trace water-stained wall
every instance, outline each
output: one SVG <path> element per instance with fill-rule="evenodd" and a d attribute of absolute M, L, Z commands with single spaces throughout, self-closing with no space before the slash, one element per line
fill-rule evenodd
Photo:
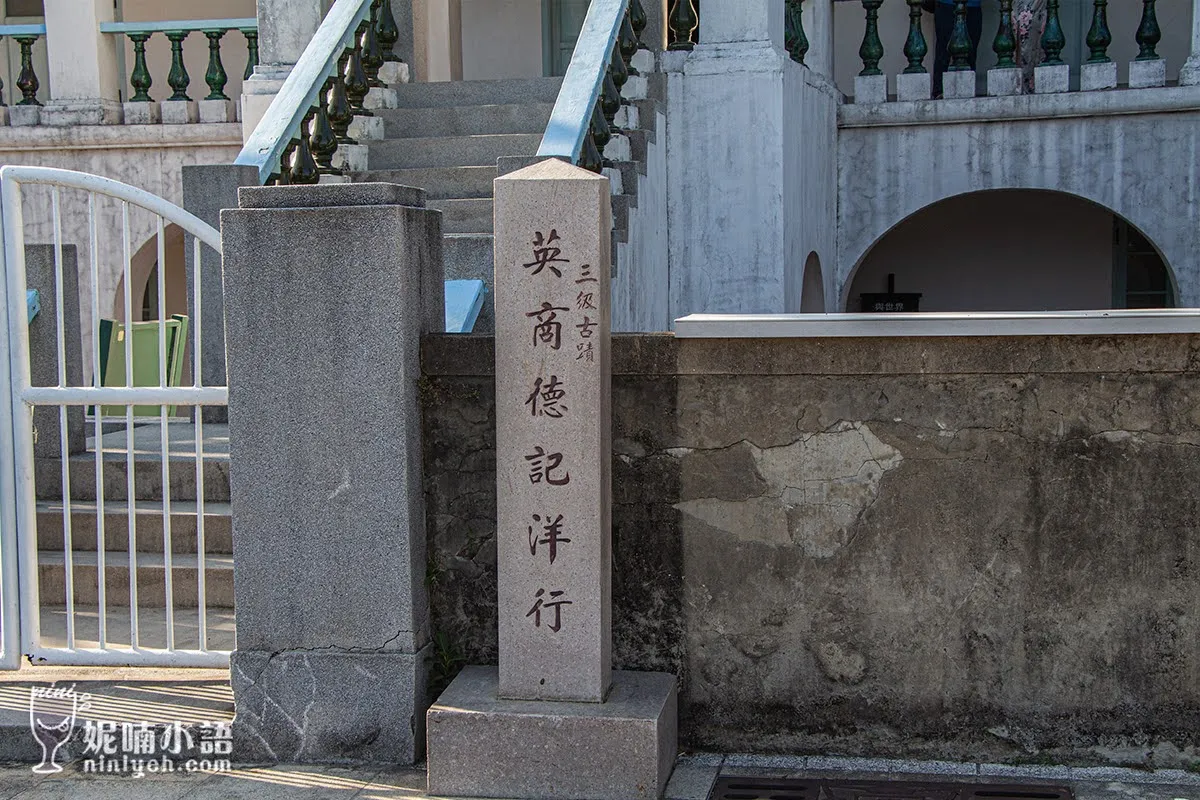
<path fill-rule="evenodd" d="M 706 749 L 988 760 L 1175 764 L 1196 762 L 1200 725 L 1200 459 L 1200 411 L 1195 404 L 1200 336 L 681 341 L 662 335 L 618 337 L 614 350 L 614 667 L 673 671 L 681 677 L 681 738 L 686 746 Z M 494 425 L 490 338 L 431 337 L 425 344 L 424 398 L 430 582 L 439 656 L 434 678 L 462 662 L 496 663 Z"/>

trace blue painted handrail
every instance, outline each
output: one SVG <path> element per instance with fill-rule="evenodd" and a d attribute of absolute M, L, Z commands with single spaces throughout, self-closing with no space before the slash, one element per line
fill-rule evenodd
<path fill-rule="evenodd" d="M 588 134 L 595 109 L 630 0 L 592 0 L 548 125 L 537 153 L 539 157 L 562 157 L 578 163 Z"/>
<path fill-rule="evenodd" d="M 32 323 L 41 311 L 39 290 L 26 290 L 27 300 L 28 323 Z"/>
<path fill-rule="evenodd" d="M 115 34 L 165 32 L 182 31 L 230 30 L 257 30 L 257 18 L 229 18 L 227 19 L 215 19 L 139 22 L 108 22 L 100 23 L 99 29 L 101 33 Z"/>
<path fill-rule="evenodd" d="M 0 25 L 0 36 L 45 36 L 47 31 L 45 24 L 16 24 L 12 25 Z"/>
<path fill-rule="evenodd" d="M 272 175 L 280 171 L 281 160 L 292 139 L 299 137 L 302 124 L 310 110 L 319 104 L 319 96 L 328 78 L 333 75 L 345 50 L 353 45 L 354 38 L 360 25 L 369 19 L 372 0 L 337 0 L 268 109 L 235 161 L 237 165 L 252 166 L 258 169 L 260 182 L 265 184 Z"/>

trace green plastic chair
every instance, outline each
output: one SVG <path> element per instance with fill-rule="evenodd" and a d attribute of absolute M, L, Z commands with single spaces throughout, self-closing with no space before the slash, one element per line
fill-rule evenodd
<path fill-rule="evenodd" d="M 159 356 L 159 321 L 132 323 L 133 387 L 158 387 L 160 383 Z M 101 319 L 99 327 L 100 345 L 101 383 L 102 387 L 126 387 L 125 326 L 113 320 Z M 167 386 L 174 387 L 181 385 L 189 323 L 186 315 L 175 315 L 165 322 L 167 368 Z M 160 416 L 160 406 L 133 406 L 134 416 Z M 125 416 L 125 406 L 104 406 L 101 413 L 107 416 Z M 168 416 L 174 416 L 177 408 L 169 405 Z"/>

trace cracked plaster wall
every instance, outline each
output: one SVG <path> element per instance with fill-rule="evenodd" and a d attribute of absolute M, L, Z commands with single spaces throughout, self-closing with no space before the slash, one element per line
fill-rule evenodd
<path fill-rule="evenodd" d="M 1195 403 L 1200 336 L 855 340 L 679 341 L 667 336 L 617 337 L 614 348 L 614 667 L 673 671 L 681 677 L 681 737 L 685 746 L 721 750 L 965 759 L 1194 765 L 1200 755 L 1200 592 L 1196 580 L 1200 499 L 1200 408 Z M 434 628 L 470 663 L 496 663 L 494 418 L 490 339 L 433 337 L 425 343 L 426 485 Z"/>

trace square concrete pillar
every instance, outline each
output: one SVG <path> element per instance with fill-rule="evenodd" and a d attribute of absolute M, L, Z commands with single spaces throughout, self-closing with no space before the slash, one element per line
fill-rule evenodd
<path fill-rule="evenodd" d="M 1008 96 L 1021 94 L 1022 90 L 1023 72 L 1018 68 L 992 68 L 987 73 L 987 90 L 989 96 Z"/>
<path fill-rule="evenodd" d="M 1117 64 L 1111 61 L 1102 63 L 1085 63 L 1081 65 L 1080 87 L 1082 91 L 1092 91 L 1112 89 L 1117 88 Z"/>
<path fill-rule="evenodd" d="M 118 65 L 119 36 L 99 33 L 99 24 L 114 21 L 114 3 L 109 0 L 44 0 L 49 81 L 51 100 L 43 110 L 43 125 L 70 125 L 120 124 L 123 116 L 119 93 L 121 81 Z"/>
<path fill-rule="evenodd" d="M 41 311 L 29 327 L 31 386 L 42 387 L 59 386 L 55 250 L 54 245 L 26 245 L 25 252 L 27 289 L 39 291 Z M 77 248 L 66 244 L 62 249 L 64 347 L 67 386 L 81 386 L 83 379 L 81 331 Z M 36 458 L 57 459 L 61 458 L 61 415 L 58 407 L 37 407 L 34 411 L 34 453 Z M 68 455 L 84 452 L 87 448 L 83 406 L 67 407 Z"/>
<path fill-rule="evenodd" d="M 897 100 L 902 101 L 918 101 L 931 99 L 932 93 L 932 76 L 927 73 L 907 74 L 902 73 L 897 76 Z"/>
<path fill-rule="evenodd" d="M 1162 58 L 1150 60 L 1137 60 L 1130 62 L 1129 71 L 1129 88 L 1149 88 L 1166 86 L 1166 61 Z"/>
<path fill-rule="evenodd" d="M 412 764 L 422 756 L 428 624 L 419 382 L 421 333 L 440 329 L 444 318 L 440 214 L 424 208 L 424 192 L 387 183 L 241 189 L 239 209 L 222 211 L 226 327 L 230 397 L 231 478 L 238 640 L 230 668 L 236 706 L 235 751 L 242 759 L 293 762 L 347 761 Z"/>
<path fill-rule="evenodd" d="M 715 44 L 749 42 L 769 42 L 780 48 L 784 47 L 784 0 L 757 0 L 750 2 L 743 0 L 704 0 L 702 23 L 700 30 L 701 44 Z"/>
<path fill-rule="evenodd" d="M 888 102 L 888 84 L 886 75 L 860 76 L 854 77 L 855 92 L 854 101 L 855 105 L 864 104 L 870 104 Z"/>
<path fill-rule="evenodd" d="M 1070 90 L 1070 66 L 1065 64 L 1036 66 L 1034 81 L 1036 94 L 1062 93 Z"/>
<path fill-rule="evenodd" d="M 972 98 L 976 97 L 977 83 L 976 72 L 972 70 L 959 70 L 957 71 L 947 71 L 943 77 L 943 98 L 948 99 L 961 99 Z"/>

